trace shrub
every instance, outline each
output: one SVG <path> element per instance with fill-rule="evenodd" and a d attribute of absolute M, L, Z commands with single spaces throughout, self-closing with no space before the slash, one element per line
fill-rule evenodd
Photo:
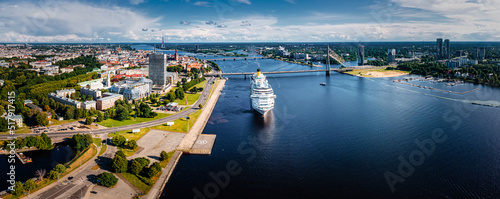
<path fill-rule="evenodd" d="M 98 185 L 104 186 L 109 188 L 117 184 L 118 180 L 113 174 L 108 172 L 105 172 L 98 175 L 97 178 L 99 180 Z"/>

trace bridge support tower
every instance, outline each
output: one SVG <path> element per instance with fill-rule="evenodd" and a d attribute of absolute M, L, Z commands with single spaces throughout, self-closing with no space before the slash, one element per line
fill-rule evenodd
<path fill-rule="evenodd" d="M 327 70 L 326 72 L 326 76 L 330 76 L 331 72 L 330 67 L 330 56 L 329 51 L 330 53 L 329 45 L 327 45 L 327 55 L 326 66 Z"/>

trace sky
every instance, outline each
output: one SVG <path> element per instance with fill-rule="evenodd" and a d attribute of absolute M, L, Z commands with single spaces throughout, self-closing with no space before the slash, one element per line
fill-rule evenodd
<path fill-rule="evenodd" d="M 82 43 L 155 42 L 160 43 L 163 35 L 166 43 L 239 42 L 328 42 L 411 41 L 433 41 L 437 38 L 447 38 L 453 41 L 500 41 L 500 1 L 496 0 L 78 0 L 1 0 L 0 5 L 0 42 L 17 43 L 30 43 L 73 42 Z"/>

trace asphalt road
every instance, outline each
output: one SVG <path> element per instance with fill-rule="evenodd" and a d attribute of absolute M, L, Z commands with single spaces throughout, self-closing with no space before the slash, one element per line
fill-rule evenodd
<path fill-rule="evenodd" d="M 194 103 L 192 107 L 185 110 L 174 115 L 159 119 L 151 121 L 129 125 L 110 128 L 95 130 L 74 131 L 66 132 L 50 132 L 46 133 L 49 137 L 53 138 L 62 137 L 70 137 L 75 134 L 81 134 L 90 133 L 95 135 L 111 133 L 117 131 L 129 130 L 133 129 L 151 127 L 163 124 L 177 119 L 182 118 L 198 110 L 199 104 L 204 104 L 206 101 L 210 92 L 210 88 L 215 81 L 215 77 L 208 77 L 206 85 L 198 101 Z M 38 135 L 40 134 L 26 133 L 24 134 L 16 134 L 15 137 L 24 137 L 34 135 Z M 8 134 L 0 134 L 0 140 L 5 140 L 10 138 L 7 137 L 14 137 Z"/>

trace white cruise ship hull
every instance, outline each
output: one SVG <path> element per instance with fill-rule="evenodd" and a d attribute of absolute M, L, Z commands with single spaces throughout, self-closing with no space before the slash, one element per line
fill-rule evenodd
<path fill-rule="evenodd" d="M 252 108 L 256 111 L 264 116 L 270 111 L 274 109 L 274 104 L 276 96 L 275 96 L 272 88 L 269 84 L 265 76 L 258 70 L 257 73 L 252 76 L 251 89 L 251 94 Z"/>

